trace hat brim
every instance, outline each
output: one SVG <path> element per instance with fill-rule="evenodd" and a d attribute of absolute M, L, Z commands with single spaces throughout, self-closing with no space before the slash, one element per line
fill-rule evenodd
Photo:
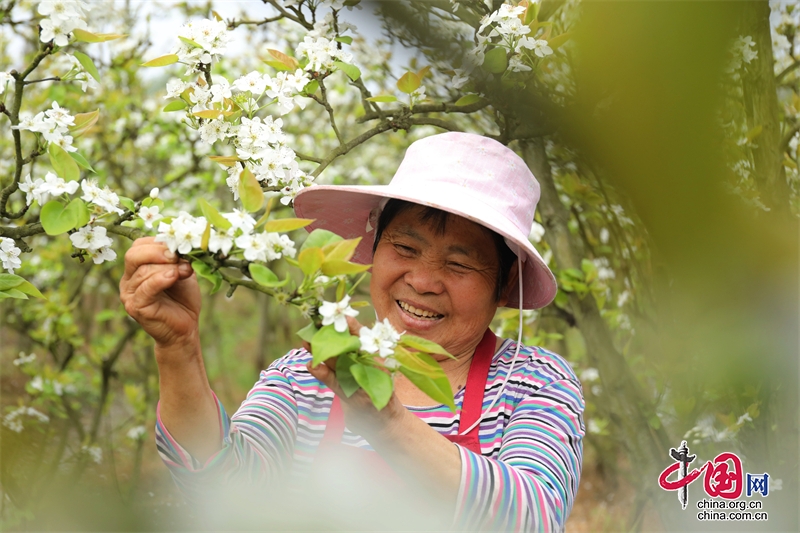
<path fill-rule="evenodd" d="M 300 191 L 294 201 L 294 208 L 298 217 L 316 219 L 307 228 L 309 232 L 319 228 L 331 231 L 347 239 L 362 237 L 361 241 L 354 254 L 353 261 L 363 264 L 371 263 L 374 234 L 374 228 L 368 228 L 369 214 L 387 197 L 431 207 L 466 218 L 503 236 L 518 256 L 523 255 L 523 309 L 534 309 L 546 306 L 555 298 L 557 290 L 556 279 L 538 252 L 530 242 L 527 235 L 523 235 L 504 215 L 495 211 L 479 200 L 460 191 L 450 190 L 453 186 L 432 184 L 423 190 L 406 191 L 389 185 L 351 186 L 313 185 Z M 519 292 L 512 289 L 506 307 L 519 308 Z"/>

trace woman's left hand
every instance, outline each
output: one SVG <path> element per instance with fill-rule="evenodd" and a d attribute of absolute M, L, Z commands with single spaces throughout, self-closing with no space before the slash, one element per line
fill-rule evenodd
<path fill-rule="evenodd" d="M 335 371 L 337 358 L 333 357 L 314 367 L 309 362 L 308 367 L 309 372 L 317 379 L 333 390 L 341 401 L 347 427 L 368 440 L 372 437 L 384 438 L 393 432 L 398 430 L 404 415 L 408 412 L 393 392 L 388 404 L 381 410 L 376 409 L 367 393 L 363 389 L 359 389 L 348 398 L 344 393 L 338 382 Z M 362 326 L 354 317 L 347 317 L 349 329 L 352 335 L 357 335 Z M 303 342 L 304 347 L 311 353 L 310 344 Z"/>

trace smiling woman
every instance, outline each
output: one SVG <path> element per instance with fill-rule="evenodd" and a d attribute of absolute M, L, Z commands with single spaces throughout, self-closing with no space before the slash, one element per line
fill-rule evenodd
<path fill-rule="evenodd" d="M 439 357 L 455 398 L 455 412 L 427 397 L 401 374 L 396 375 L 394 393 L 385 408 L 377 410 L 363 389 L 345 396 L 337 379 L 335 360 L 314 367 L 307 349 L 294 350 L 269 366 L 230 420 L 208 386 L 196 332 L 197 284 L 190 272 L 178 270 L 144 287 L 139 303 L 125 306 L 155 338 L 161 393 L 157 426 L 158 451 L 187 495 L 224 484 L 233 476 L 274 486 L 278 480 L 306 495 L 313 480 L 325 479 L 322 499 L 338 498 L 337 510 L 354 501 L 369 509 L 386 502 L 394 512 L 391 523 L 370 523 L 369 527 L 536 531 L 562 531 L 577 492 L 582 456 L 584 402 L 579 382 L 566 360 L 543 349 L 496 337 L 488 328 L 499 306 L 535 309 L 547 305 L 557 292 L 554 277 L 528 239 L 539 194 L 538 183 L 518 155 L 496 141 L 472 134 L 445 133 L 413 143 L 389 186 L 311 186 L 298 194 L 294 203 L 298 216 L 317 219 L 309 229 L 324 228 L 348 238 L 362 237 L 353 260 L 372 264 L 370 292 L 377 317 L 385 325 L 438 343 L 454 357 Z M 126 254 L 127 285 L 142 264 L 175 261 L 163 255 L 163 246 L 147 240 Z M 152 309 L 162 291 L 171 287 L 170 298 L 160 303 L 173 311 L 159 320 L 143 320 L 141 308 Z M 414 501 L 410 510 L 398 514 L 396 500 L 386 496 L 399 488 Z M 447 517 L 446 522 L 412 521 L 427 505 Z M 364 471 L 372 482 L 340 485 L 343 474 Z M 347 462 L 349 470 L 322 479 L 318 473 Z M 349 327 L 355 333 L 361 326 L 351 317 Z M 354 520 L 350 527 L 365 527 Z"/>

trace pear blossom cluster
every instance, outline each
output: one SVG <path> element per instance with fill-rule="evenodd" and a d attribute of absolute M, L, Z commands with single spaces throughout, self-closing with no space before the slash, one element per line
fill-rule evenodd
<path fill-rule="evenodd" d="M 372 328 L 362 327 L 359 331 L 359 336 L 362 350 L 372 354 L 377 354 L 388 359 L 383 363 L 391 369 L 397 362 L 392 356 L 395 348 L 401 337 L 401 333 L 397 332 L 385 317 L 382 322 L 377 322 Z"/>
<path fill-rule="evenodd" d="M 111 248 L 113 241 L 108 237 L 106 228 L 102 226 L 96 226 L 92 224 L 88 224 L 70 235 L 70 240 L 75 248 L 87 250 L 90 256 L 95 264 L 100 264 L 106 261 L 113 261 L 117 257 L 115 251 Z"/>
<path fill-rule="evenodd" d="M 483 17 L 476 35 L 476 46 L 468 52 L 461 69 L 456 69 L 452 82 L 453 87 L 457 89 L 463 87 L 469 80 L 469 76 L 475 69 L 483 64 L 488 46 L 501 47 L 506 48 L 511 54 L 508 61 L 508 70 L 515 72 L 524 72 L 532 70 L 530 63 L 533 56 L 543 58 L 554 53 L 546 40 L 530 35 L 532 29 L 524 24 L 521 17 L 524 16 L 525 7 L 502 4 L 499 9 Z"/>
<path fill-rule="evenodd" d="M 730 51 L 731 59 L 726 69 L 726 73 L 733 74 L 734 79 L 738 79 L 738 71 L 742 68 L 743 64 L 749 64 L 758 57 L 758 53 L 755 48 L 755 44 L 751 36 L 740 36 L 733 42 Z"/>
<path fill-rule="evenodd" d="M 352 62 L 352 54 L 344 50 L 338 42 L 321 36 L 314 36 L 307 34 L 304 38 L 303 42 L 299 44 L 296 50 L 298 56 L 302 55 L 308 58 L 308 68 L 313 71 L 318 72 L 333 70 L 335 67 L 335 61 L 340 61 L 346 63 Z"/>
<path fill-rule="evenodd" d="M 83 193 L 81 198 L 85 201 L 96 206 L 105 213 L 123 214 L 123 210 L 119 207 L 120 201 L 119 196 L 107 186 L 100 188 L 94 179 L 84 179 L 80 182 L 74 181 L 67 181 L 52 172 L 48 172 L 44 179 L 38 178 L 32 180 L 29 173 L 19 184 L 19 189 L 26 193 L 26 202 L 29 206 L 36 200 L 41 207 L 48 202 L 51 197 L 57 197 L 63 194 L 75 194 L 80 186 Z"/>
<path fill-rule="evenodd" d="M 155 239 L 155 242 L 162 242 L 174 253 L 188 254 L 193 249 L 201 247 L 202 237 L 207 225 L 205 217 L 194 217 L 185 211 L 181 211 L 170 223 L 160 222 L 158 228 L 158 234 Z"/>
<path fill-rule="evenodd" d="M 45 17 L 39 23 L 41 29 L 40 38 L 41 42 L 48 42 L 53 41 L 56 46 L 63 47 L 69 45 L 69 34 L 76 29 L 87 30 L 85 19 L 86 15 L 90 9 L 88 4 L 82 0 L 42 0 L 38 6 L 38 13 Z"/>
<path fill-rule="evenodd" d="M 64 58 L 68 64 L 70 70 L 65 75 L 61 77 L 62 81 L 72 80 L 77 81 L 80 83 L 82 91 L 86 92 L 89 87 L 94 89 L 98 87 L 98 83 L 86 70 L 77 58 L 70 54 L 66 53 L 60 56 Z"/>
<path fill-rule="evenodd" d="M 75 181 L 66 181 L 52 172 L 48 172 L 44 179 L 38 178 L 31 180 L 30 174 L 26 175 L 24 179 L 19 183 L 19 189 L 26 193 L 26 204 L 30 206 L 35 199 L 41 207 L 48 202 L 51 197 L 57 197 L 63 194 L 73 195 L 78 190 L 79 182 Z"/>
<path fill-rule="evenodd" d="M 74 118 L 65 108 L 61 108 L 58 103 L 54 101 L 51 108 L 45 111 L 37 113 L 34 117 L 26 117 L 21 120 L 18 125 L 12 127 L 12 129 L 25 130 L 41 134 L 46 141 L 54 143 L 60 146 L 69 153 L 77 150 L 72 146 L 73 138 L 69 133 L 69 126 L 74 125 Z"/>
<path fill-rule="evenodd" d="M 178 35 L 194 43 L 199 46 L 181 40 L 172 53 L 177 55 L 180 61 L 197 67 L 203 64 L 210 64 L 212 60 L 225 52 L 230 39 L 226 24 L 222 21 L 207 19 L 191 21 L 186 24 L 178 31 Z"/>
<path fill-rule="evenodd" d="M 43 423 L 48 423 L 50 418 L 46 415 L 31 407 L 21 406 L 7 413 L 3 418 L 3 425 L 12 431 L 19 433 L 25 428 L 22 422 L 22 417 L 26 416 L 37 419 Z"/>
<path fill-rule="evenodd" d="M 21 249 L 17 247 L 12 239 L 4 237 L 0 237 L 0 261 L 4 269 L 6 269 L 9 273 L 13 274 L 14 270 L 21 267 L 21 261 L 19 257 Z"/>

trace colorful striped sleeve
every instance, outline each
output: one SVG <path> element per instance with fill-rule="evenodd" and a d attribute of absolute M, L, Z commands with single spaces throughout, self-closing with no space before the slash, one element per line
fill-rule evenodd
<path fill-rule="evenodd" d="M 456 520 L 459 527 L 470 530 L 550 532 L 563 530 L 578 488 L 582 458 L 583 418 L 584 403 L 580 383 L 575 379 L 559 379 L 549 383 L 519 401 L 514 408 L 503 433 L 499 454 L 492 458 L 477 454 L 459 446 L 462 463 L 461 483 L 457 503 Z"/>
<path fill-rule="evenodd" d="M 157 411 L 156 442 L 158 451 L 176 483 L 191 502 L 202 493 L 223 487 L 235 479 L 237 483 L 262 483 L 285 473 L 290 462 L 297 430 L 298 410 L 293 388 L 290 381 L 281 369 L 278 360 L 266 370 L 261 372 L 259 380 L 250 391 L 233 418 L 229 420 L 223 406 L 215 396 L 219 410 L 221 449 L 204 463 L 191 456 L 170 434 Z"/>

